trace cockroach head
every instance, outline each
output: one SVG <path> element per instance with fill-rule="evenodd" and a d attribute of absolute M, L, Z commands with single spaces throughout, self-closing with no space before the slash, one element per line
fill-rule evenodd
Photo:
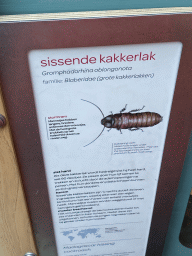
<path fill-rule="evenodd" d="M 101 120 L 101 124 L 105 126 L 104 127 L 108 128 L 112 128 L 115 121 L 114 120 L 113 116 L 111 115 L 110 115 L 106 117 Z"/>

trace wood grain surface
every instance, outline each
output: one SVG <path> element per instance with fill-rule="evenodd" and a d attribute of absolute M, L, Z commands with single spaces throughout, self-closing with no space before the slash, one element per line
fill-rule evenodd
<path fill-rule="evenodd" d="M 8 122 L 4 128 L 0 128 L 0 256 L 23 256 L 27 252 L 32 252 L 36 253 L 35 245 L 34 242 L 29 218 L 23 190 L 18 166 L 11 137 L 10 128 Z M 0 113 L 6 116 L 2 95 L 0 90 Z M 8 121 L 7 116 L 6 119 Z"/>
<path fill-rule="evenodd" d="M 186 13 L 191 13 L 192 11 L 192 7 L 172 7 L 168 8 L 160 8 L 140 9 L 136 9 L 118 10 L 96 11 L 74 12 L 51 13 L 49 13 L 29 14 L 13 15 L 1 15 L 0 18 L 0 22 L 12 22 L 31 21 L 43 20 L 68 19 L 75 19 L 92 18 L 113 17 L 123 17 L 132 16 L 153 15 L 165 14 Z"/>

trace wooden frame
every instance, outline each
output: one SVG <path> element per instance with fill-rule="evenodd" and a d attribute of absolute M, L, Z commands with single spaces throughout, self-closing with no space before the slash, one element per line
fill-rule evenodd
<path fill-rule="evenodd" d="M 1 76 L 2 89 L 10 121 L 14 141 L 23 181 L 30 214 L 36 240 L 40 255 L 57 255 L 56 251 L 52 221 L 41 146 L 32 89 L 27 56 L 28 51 L 36 49 L 48 49 L 115 45 L 168 42 L 180 41 L 183 45 L 183 49 L 180 64 L 167 135 L 154 208 L 146 255 L 161 255 L 166 234 L 180 176 L 190 134 L 192 110 L 190 102 L 191 94 L 190 84 L 192 76 L 190 63 L 192 56 L 190 49 L 192 38 L 192 20 L 191 9 L 184 9 L 182 14 L 175 13 L 178 9 L 172 10 L 161 10 L 139 11 L 95 12 L 91 13 L 67 14 L 39 15 L 12 17 L 2 17 L 0 26 L 1 30 L 0 35 L 1 39 L 0 44 L 2 50 L 0 54 Z M 183 147 L 177 147 L 178 143 Z"/>

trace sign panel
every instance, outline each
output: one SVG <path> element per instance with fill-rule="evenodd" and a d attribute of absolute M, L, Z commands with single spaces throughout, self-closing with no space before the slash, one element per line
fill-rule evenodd
<path fill-rule="evenodd" d="M 166 42 L 161 43 L 73 48 L 31 50 L 28 55 L 31 78 L 35 101 L 47 180 L 57 246 L 59 256 L 94 255 L 145 255 L 146 251 L 156 193 L 167 130 L 182 48 L 182 42 Z"/>
<path fill-rule="evenodd" d="M 191 68 L 192 16 L 188 7 L 183 14 L 178 14 L 176 10 L 168 9 L 156 10 L 118 11 L 35 15 L 0 17 L 0 75 L 2 90 L 10 123 L 38 251 L 39 256 L 76 256 L 132 255 L 161 256 L 169 223 L 191 130 L 192 116 L 191 100 L 192 96 L 191 83 L 192 77 Z"/>

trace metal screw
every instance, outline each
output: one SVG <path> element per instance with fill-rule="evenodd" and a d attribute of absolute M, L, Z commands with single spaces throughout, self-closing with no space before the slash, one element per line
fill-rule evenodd
<path fill-rule="evenodd" d="M 34 253 L 28 252 L 23 256 L 38 256 Z"/>
<path fill-rule="evenodd" d="M 4 127 L 6 124 L 6 120 L 4 116 L 0 114 L 0 128 Z"/>

